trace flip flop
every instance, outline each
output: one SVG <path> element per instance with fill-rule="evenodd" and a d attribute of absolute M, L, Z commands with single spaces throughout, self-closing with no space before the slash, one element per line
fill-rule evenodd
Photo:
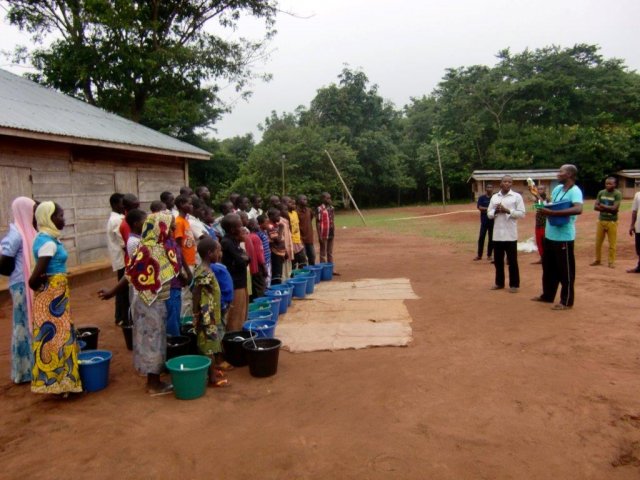
<path fill-rule="evenodd" d="M 235 367 L 226 361 L 221 362 L 223 363 L 213 365 L 215 370 L 216 369 L 222 371 L 230 371 L 234 369 Z"/>
<path fill-rule="evenodd" d="M 231 386 L 230 381 L 226 378 L 221 378 L 217 379 L 213 382 L 209 381 L 209 386 L 213 388 L 227 388 Z"/>
<path fill-rule="evenodd" d="M 158 390 L 151 388 L 146 391 L 153 397 L 166 395 L 172 393 L 174 388 L 172 384 L 166 384 L 166 385 Z"/>
<path fill-rule="evenodd" d="M 570 310 L 572 307 L 566 305 L 560 304 L 555 304 L 551 309 L 555 311 L 557 311 Z"/>

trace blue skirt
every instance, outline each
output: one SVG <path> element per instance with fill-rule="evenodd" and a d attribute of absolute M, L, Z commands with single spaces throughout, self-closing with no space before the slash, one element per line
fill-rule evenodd
<path fill-rule="evenodd" d="M 24 282 L 20 282 L 10 287 L 10 291 L 13 304 L 13 323 L 11 349 L 12 355 L 11 377 L 14 383 L 21 383 L 30 382 L 32 377 L 31 373 L 33 365 L 33 353 L 32 348 L 31 335 L 29 331 L 26 299 Z"/>

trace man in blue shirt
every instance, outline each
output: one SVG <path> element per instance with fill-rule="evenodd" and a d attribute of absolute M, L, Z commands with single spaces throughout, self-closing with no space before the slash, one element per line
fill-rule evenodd
<path fill-rule="evenodd" d="M 482 259 L 484 248 L 485 237 L 488 233 L 488 238 L 487 259 L 491 261 L 493 249 L 493 233 L 494 219 L 487 217 L 487 212 L 493 192 L 493 185 L 489 182 L 486 186 L 486 194 L 479 196 L 477 203 L 477 208 L 480 212 L 480 223 L 481 221 L 478 243 L 477 255 L 474 259 L 474 261 L 478 261 Z"/>
<path fill-rule="evenodd" d="M 571 308 L 574 303 L 575 265 L 574 249 L 576 216 L 581 214 L 583 209 L 583 197 L 581 189 L 575 185 L 577 173 L 577 168 L 573 165 L 568 164 L 560 167 L 557 177 L 560 184 L 552 190 L 551 199 L 553 204 L 568 202 L 565 208 L 558 210 L 547 208 L 540 209 L 547 217 L 543 254 L 543 275 L 542 279 L 543 289 L 542 295 L 533 299 L 535 301 L 553 303 L 557 292 L 558 285 L 561 285 L 560 302 L 553 307 L 554 310 L 566 310 Z"/>

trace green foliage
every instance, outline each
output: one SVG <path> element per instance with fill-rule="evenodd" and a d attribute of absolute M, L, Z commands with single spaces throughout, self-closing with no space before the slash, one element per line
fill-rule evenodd
<path fill-rule="evenodd" d="M 197 129 L 211 125 L 226 108 L 217 96 L 219 82 L 232 83 L 242 92 L 252 77 L 251 62 L 262 53 L 264 41 L 231 40 L 229 34 L 236 28 L 240 15 L 250 15 L 265 20 L 267 38 L 271 37 L 276 11 L 276 0 L 100 0 L 63 2 L 55 0 L 17 0 L 9 2 L 8 21 L 31 33 L 37 43 L 54 31 L 59 37 L 47 47 L 34 48 L 30 53 L 31 60 L 38 72 L 33 79 L 145 125 L 179 137 L 190 136 Z M 214 26 L 218 34 L 208 33 L 213 30 Z"/>

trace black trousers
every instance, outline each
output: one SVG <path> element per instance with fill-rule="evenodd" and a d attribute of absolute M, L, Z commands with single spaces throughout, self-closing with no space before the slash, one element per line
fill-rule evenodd
<path fill-rule="evenodd" d="M 315 265 L 315 250 L 314 245 L 315 244 L 311 243 L 309 244 L 305 244 L 305 251 L 309 266 L 310 265 Z"/>
<path fill-rule="evenodd" d="M 283 269 L 284 257 L 277 255 L 272 252 L 271 259 L 271 285 L 277 285 L 282 283 L 282 277 Z"/>
<path fill-rule="evenodd" d="M 493 232 L 494 220 L 487 219 L 486 221 L 481 221 L 480 231 L 479 235 L 477 256 L 482 257 L 484 248 L 485 238 L 488 233 L 488 238 L 487 257 L 491 257 L 494 248 L 493 241 Z"/>
<path fill-rule="evenodd" d="M 639 258 L 637 268 L 636 266 L 636 271 L 637 269 L 640 273 L 640 233 L 635 233 L 635 245 L 636 253 Z"/>
<path fill-rule="evenodd" d="M 305 249 L 303 249 L 299 252 L 294 254 L 294 258 L 293 267 L 295 269 L 299 269 L 303 268 L 307 266 L 307 258 L 305 253 Z"/>
<path fill-rule="evenodd" d="M 259 271 L 258 273 L 251 275 L 252 287 L 252 294 L 249 299 L 252 301 L 257 298 L 264 296 L 264 293 L 266 288 L 266 284 L 265 279 L 263 273 Z"/>
<path fill-rule="evenodd" d="M 555 241 L 545 238 L 544 243 L 543 256 L 542 260 L 543 264 L 543 278 L 542 276 L 543 289 L 542 300 L 549 302 L 553 302 L 557 293 L 558 285 L 561 285 L 560 299 L 560 303 L 566 306 L 573 306 L 574 302 L 575 267 L 574 246 L 574 241 Z"/>
<path fill-rule="evenodd" d="M 508 261 L 509 277 L 509 287 L 514 288 L 519 288 L 520 284 L 519 269 L 517 259 L 517 241 L 494 241 L 493 244 L 494 253 L 495 277 L 495 285 L 502 287 L 505 287 L 504 261 L 505 253 Z"/>
<path fill-rule="evenodd" d="M 130 306 L 129 301 L 129 288 L 124 288 L 123 290 L 116 293 L 115 300 L 115 321 L 116 325 L 128 325 L 131 323 L 129 317 L 129 310 Z M 117 278 L 119 282 L 124 275 L 125 271 L 125 267 L 117 271 Z"/>

